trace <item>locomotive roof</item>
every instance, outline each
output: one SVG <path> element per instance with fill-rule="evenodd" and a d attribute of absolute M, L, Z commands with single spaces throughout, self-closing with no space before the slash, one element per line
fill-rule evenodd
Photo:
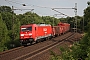
<path fill-rule="evenodd" d="M 49 24 L 36 24 L 39 26 L 52 26 Z"/>
<path fill-rule="evenodd" d="M 26 24 L 28 25 L 23 25 L 20 27 L 29 27 L 33 25 L 42 26 L 52 26 L 49 24 Z"/>
<path fill-rule="evenodd" d="M 29 25 L 23 25 L 20 27 L 29 27 L 33 25 L 31 24 L 27 24 Z"/>

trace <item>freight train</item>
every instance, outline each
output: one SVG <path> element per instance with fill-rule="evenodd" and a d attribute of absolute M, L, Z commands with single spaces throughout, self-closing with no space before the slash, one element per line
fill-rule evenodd
<path fill-rule="evenodd" d="M 53 37 L 58 36 L 67 32 L 70 30 L 70 24 L 66 23 L 61 23 L 61 22 L 56 26 L 52 26 L 49 24 L 34 24 L 22 25 L 20 28 L 20 41 L 22 45 L 27 45 L 28 43 L 31 44 L 34 42 L 40 42 L 38 41 L 49 39 Z"/>

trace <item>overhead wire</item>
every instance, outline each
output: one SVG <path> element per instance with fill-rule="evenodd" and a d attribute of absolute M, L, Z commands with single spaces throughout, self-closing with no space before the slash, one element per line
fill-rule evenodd
<path fill-rule="evenodd" d="M 31 5 L 26 5 L 27 6 L 37 7 L 42 8 L 50 8 L 52 7 L 47 7 L 35 5 L 29 4 Z M 9 1 L 7 2 L 15 3 L 20 5 L 24 5 L 25 4 L 18 3 L 20 2 L 12 1 L 8 0 Z M 4 0 L 6 1 L 8 1 L 6 0 Z"/>
<path fill-rule="evenodd" d="M 18 4 L 21 5 L 23 4 L 17 2 L 8 0 L 9 1 L 6 0 L 5 1 Z"/>
<path fill-rule="evenodd" d="M 12 10 L 22 10 L 20 11 L 25 10 L 32 10 L 30 9 L 21 9 L 15 6 L 13 7 L 16 8 Z M 6 2 L 13 6 L 10 2 L 12 2 L 12 1 L 7 0 L 9 1 L 5 0 Z M 18 4 L 22 5 L 23 4 L 17 3 Z M 15 2 L 15 3 L 16 3 L 17 2 Z M 14 2 L 13 2 L 13 3 L 14 3 Z"/>
<path fill-rule="evenodd" d="M 10 5 L 13 5 L 11 3 L 16 3 L 16 4 L 23 5 L 23 6 L 39 7 L 39 8 L 49 8 L 53 10 L 53 8 L 52 7 L 46 7 L 46 6 L 38 6 L 38 5 L 32 5 L 31 3 L 30 5 L 26 5 L 26 4 L 21 4 L 22 3 L 16 2 L 16 1 L 10 1 L 10 0 L 7 1 L 7 0 L 4 1 L 8 2 Z M 55 10 L 54 11 L 58 12 L 59 13 L 66 16 L 69 16 L 65 14 Z M 15 8 L 17 8 L 16 6 Z M 10 3 L 10 2 L 12 2 Z"/>
<path fill-rule="evenodd" d="M 6 0 L 5 0 L 9 5 L 13 6 L 10 2 Z M 19 8 L 15 6 L 14 6 L 15 8 Z"/>

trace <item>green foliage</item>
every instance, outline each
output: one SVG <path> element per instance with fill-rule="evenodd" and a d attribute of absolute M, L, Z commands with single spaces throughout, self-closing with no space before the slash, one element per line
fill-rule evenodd
<path fill-rule="evenodd" d="M 62 58 L 58 55 L 57 55 L 52 51 L 50 51 L 50 55 L 53 56 L 49 59 L 52 60 L 58 60 Z"/>
<path fill-rule="evenodd" d="M 11 13 L 12 11 L 12 9 L 8 6 L 0 6 L 0 13 L 3 12 L 7 12 Z"/>
<path fill-rule="evenodd" d="M 9 41 L 8 31 L 6 26 L 3 20 L 2 21 L 1 13 L 0 15 L 0 49 L 1 47 L 0 51 L 3 51 L 5 48 L 7 51 L 7 46 L 4 45 Z"/>
<path fill-rule="evenodd" d="M 8 49 L 11 49 L 13 47 L 11 46 L 12 43 L 15 44 L 15 46 L 20 46 L 20 42 L 19 42 L 19 31 L 20 31 L 20 26 L 21 25 L 19 20 L 15 14 L 12 14 L 11 8 L 7 6 L 1 6 L 0 8 L 2 8 L 2 9 L 0 9 L 1 13 L 0 13 L 0 51 L 3 51 L 3 50 L 8 50 Z M 12 30 L 12 26 L 14 30 Z M 15 33 L 12 35 L 12 33 Z M 6 9 L 5 11 L 4 9 Z M 13 21 L 15 22 L 13 23 Z M 15 37 L 13 38 L 13 36 Z M 14 16 L 14 19 L 13 19 Z M 2 10 L 3 9 L 3 11 Z M 14 40 L 13 40 L 14 39 Z"/>
<path fill-rule="evenodd" d="M 7 27 L 8 30 L 11 30 L 12 28 L 12 14 L 8 12 L 3 12 L 1 13 L 2 19 L 5 23 Z"/>
<path fill-rule="evenodd" d="M 90 22 L 90 3 L 89 5 L 90 2 L 88 2 L 88 6 L 84 11 L 84 16 L 85 28 L 86 32 L 88 30 L 88 26 L 87 26 Z"/>
<path fill-rule="evenodd" d="M 54 17 L 46 16 L 42 16 L 43 21 L 47 24 L 51 24 L 53 27 L 53 23 L 55 26 L 60 22 L 60 20 Z M 54 20 L 54 23 L 53 22 Z"/>

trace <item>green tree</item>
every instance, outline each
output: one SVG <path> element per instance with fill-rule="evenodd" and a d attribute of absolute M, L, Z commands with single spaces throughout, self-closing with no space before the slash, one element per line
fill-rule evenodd
<path fill-rule="evenodd" d="M 7 27 L 8 30 L 11 30 L 12 28 L 12 22 L 13 18 L 12 20 L 13 16 L 12 18 L 12 13 L 7 12 L 3 12 L 1 13 L 2 19 L 5 23 Z"/>
<path fill-rule="evenodd" d="M 54 17 L 46 16 L 42 16 L 43 21 L 47 24 L 51 24 L 53 27 L 53 22 L 54 20 L 54 25 L 57 25 L 60 21 L 60 20 Z"/>
<path fill-rule="evenodd" d="M 0 6 L 0 13 L 3 12 L 7 12 L 12 13 L 12 9 L 8 6 Z"/>
<path fill-rule="evenodd" d="M 7 49 L 7 46 L 5 45 L 9 40 L 8 31 L 6 26 L 3 20 L 2 21 L 2 17 L 0 13 L 0 51 L 4 51 L 2 50 Z"/>
<path fill-rule="evenodd" d="M 14 37 L 12 39 L 14 38 L 14 41 L 13 41 L 15 45 L 15 47 L 20 46 L 19 36 L 20 38 L 19 34 L 20 36 L 20 25 L 21 25 L 19 20 L 17 18 L 13 25 L 14 30 L 13 33 Z"/>
<path fill-rule="evenodd" d="M 84 18 L 85 26 L 85 30 L 88 30 L 88 26 L 87 26 L 90 21 L 90 3 L 89 5 L 90 2 L 88 2 L 88 6 L 84 11 Z"/>

